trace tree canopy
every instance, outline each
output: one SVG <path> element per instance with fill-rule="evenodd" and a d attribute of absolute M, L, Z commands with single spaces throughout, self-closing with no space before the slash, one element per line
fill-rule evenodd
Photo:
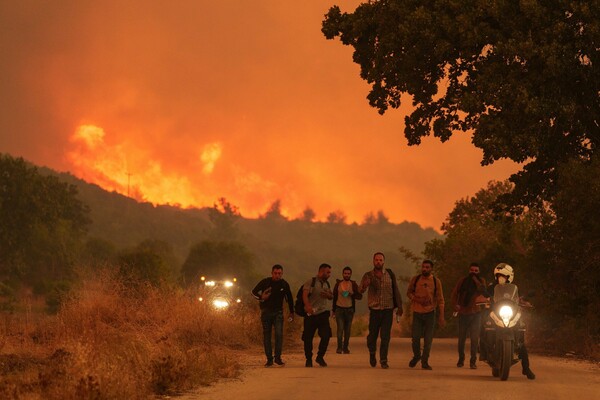
<path fill-rule="evenodd" d="M 529 214 L 525 214 L 518 218 L 508 218 L 502 213 L 495 212 L 493 207 L 498 197 L 511 191 L 513 185 L 508 182 L 490 182 L 486 188 L 480 190 L 472 197 L 467 197 L 456 202 L 454 208 L 446 219 L 442 226 L 445 237 L 427 242 L 424 255 L 436 262 L 436 271 L 448 285 L 456 283 L 459 277 L 466 276 L 470 262 L 478 262 L 481 267 L 481 272 L 489 281 L 493 269 L 500 261 L 515 265 L 523 264 L 529 247 L 528 238 Z"/>
<path fill-rule="evenodd" d="M 181 272 L 184 283 L 187 286 L 200 283 L 199 278 L 204 275 L 211 279 L 237 278 L 241 284 L 249 285 L 252 279 L 255 278 L 255 256 L 243 244 L 233 241 L 218 241 L 204 240 L 192 246 L 187 258 L 181 268 Z"/>
<path fill-rule="evenodd" d="M 36 284 L 43 280 L 47 281 L 68 279 L 89 222 L 89 208 L 78 199 L 76 187 L 59 181 L 56 177 L 41 175 L 35 167 L 29 165 L 22 159 L 0 154 L 0 278 L 9 281 Z"/>
<path fill-rule="evenodd" d="M 443 142 L 448 140 L 455 131 L 471 132 L 473 144 L 483 150 L 482 165 L 504 158 L 527 163 L 521 171 L 510 178 L 516 184 L 512 203 L 529 204 L 553 197 L 558 166 L 571 159 L 589 162 L 600 141 L 600 57 L 600 1 L 472 0 L 379 0 L 362 4 L 352 13 L 342 13 L 338 6 L 331 7 L 323 22 L 322 32 L 329 39 L 340 37 L 342 44 L 354 47 L 353 60 L 361 66 L 361 77 L 372 86 L 367 100 L 382 114 L 389 108 L 400 108 L 403 94 L 412 97 L 413 110 L 405 119 L 405 135 L 410 145 L 417 145 L 431 132 Z"/>

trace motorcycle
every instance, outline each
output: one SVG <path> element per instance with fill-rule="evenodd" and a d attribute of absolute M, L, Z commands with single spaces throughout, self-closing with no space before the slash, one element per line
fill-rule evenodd
<path fill-rule="evenodd" d="M 492 369 L 492 375 L 504 381 L 508 379 L 511 366 L 519 362 L 519 351 L 524 342 L 525 325 L 521 319 L 522 315 L 517 286 L 513 284 L 495 285 L 492 305 L 486 304 L 489 309 L 489 316 L 483 319 L 484 335 L 480 344 L 486 347 L 485 355 L 482 354 L 483 361 L 487 362 Z"/>

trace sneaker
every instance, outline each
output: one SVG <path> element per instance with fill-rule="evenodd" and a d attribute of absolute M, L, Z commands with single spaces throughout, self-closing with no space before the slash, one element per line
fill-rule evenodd
<path fill-rule="evenodd" d="M 388 363 L 384 361 L 382 361 L 381 364 L 381 368 L 384 369 L 388 369 L 389 367 Z"/>
<path fill-rule="evenodd" d="M 327 364 L 322 356 L 317 356 L 315 360 L 317 364 L 322 367 L 327 367 Z"/>
<path fill-rule="evenodd" d="M 307 361 L 306 359 L 305 366 L 306 367 L 313 367 L 313 365 L 312 360 L 308 359 Z"/>
<path fill-rule="evenodd" d="M 462 368 L 464 365 L 464 361 L 463 359 L 459 359 L 456 365 L 458 368 Z"/>
<path fill-rule="evenodd" d="M 371 367 L 376 367 L 377 361 L 375 354 L 370 354 L 370 362 L 369 360 Z"/>
<path fill-rule="evenodd" d="M 528 379 L 533 380 L 534 380 L 536 376 L 535 375 L 531 370 L 532 369 L 527 368 L 525 369 L 523 369 L 522 374 L 527 376 Z"/>
<path fill-rule="evenodd" d="M 472 361 L 470 363 L 470 369 L 477 369 L 477 367 L 476 362 Z"/>
<path fill-rule="evenodd" d="M 273 366 L 273 360 L 269 359 L 269 361 L 268 359 L 264 366 L 266 367 L 270 367 Z"/>
<path fill-rule="evenodd" d="M 285 366 L 285 362 L 280 358 L 275 358 L 274 363 L 278 365 L 279 366 Z"/>
<path fill-rule="evenodd" d="M 339 347 L 336 351 L 337 354 L 342 354 L 342 349 L 339 349 Z"/>
<path fill-rule="evenodd" d="M 427 363 L 422 363 L 422 369 L 427 370 L 432 370 L 432 367 Z"/>
<path fill-rule="evenodd" d="M 347 348 L 343 350 L 343 354 L 350 354 L 350 352 L 348 348 Z"/>
<path fill-rule="evenodd" d="M 414 358 L 410 360 L 409 365 L 410 368 L 414 368 L 420 359 L 420 357 L 412 357 Z"/>

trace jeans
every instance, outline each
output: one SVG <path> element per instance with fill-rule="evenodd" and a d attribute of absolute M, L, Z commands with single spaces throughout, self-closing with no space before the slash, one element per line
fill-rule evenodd
<path fill-rule="evenodd" d="M 328 311 L 315 315 L 308 316 L 304 318 L 304 330 L 302 335 L 302 339 L 304 343 L 304 349 L 306 360 L 312 360 L 313 350 L 313 339 L 316 331 L 320 338 L 317 356 L 322 358 L 325 355 L 332 333 L 331 327 L 329 323 L 329 318 L 330 314 Z"/>
<path fill-rule="evenodd" d="M 412 339 L 412 343 L 413 357 L 416 359 L 421 359 L 423 364 L 428 364 L 429 357 L 433 339 L 433 334 L 435 325 L 436 311 L 432 311 L 428 313 L 421 313 L 413 312 Z M 424 337 L 423 346 L 423 350 L 421 354 L 420 341 L 421 337 Z"/>
<path fill-rule="evenodd" d="M 275 359 L 281 358 L 283 337 L 283 310 L 278 310 L 274 311 L 270 310 L 263 310 L 261 314 L 261 320 L 263 328 L 263 335 L 264 349 L 267 360 L 272 360 L 273 358 L 271 337 L 272 335 L 272 328 L 274 325 L 275 335 Z"/>
<path fill-rule="evenodd" d="M 353 319 L 354 313 L 352 307 L 346 308 L 337 307 L 335 313 L 337 328 L 337 350 L 348 350 L 350 335 L 351 337 L 351 327 Z"/>
<path fill-rule="evenodd" d="M 475 313 L 473 314 L 459 314 L 459 321 L 458 346 L 459 361 L 464 361 L 465 357 L 465 346 L 467 335 L 470 337 L 470 362 L 475 363 L 477 359 L 477 352 L 479 343 L 481 327 L 481 313 Z"/>
<path fill-rule="evenodd" d="M 367 337 L 367 346 L 371 355 L 375 355 L 377 348 L 377 338 L 379 334 L 381 338 L 380 349 L 380 362 L 387 362 L 388 352 L 391 334 L 391 330 L 393 319 L 393 309 L 377 310 L 371 309 L 369 316 L 369 333 Z"/>

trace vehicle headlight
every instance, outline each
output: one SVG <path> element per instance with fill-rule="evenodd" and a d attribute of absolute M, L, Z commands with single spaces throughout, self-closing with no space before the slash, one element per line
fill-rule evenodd
<path fill-rule="evenodd" d="M 499 315 L 503 322 L 505 326 L 508 326 L 510 321 L 514 314 L 512 307 L 506 305 L 501 307 L 499 311 Z"/>
<path fill-rule="evenodd" d="M 212 287 L 216 285 L 217 284 L 213 281 L 206 281 L 205 284 L 205 286 L 210 286 Z"/>
<path fill-rule="evenodd" d="M 221 299 L 215 299 L 214 301 L 213 299 L 213 304 L 216 309 L 223 309 L 228 307 L 229 306 L 229 302 L 227 300 Z"/>
<path fill-rule="evenodd" d="M 232 287 L 234 285 L 233 282 L 229 281 L 227 281 L 224 283 L 225 287 Z"/>

